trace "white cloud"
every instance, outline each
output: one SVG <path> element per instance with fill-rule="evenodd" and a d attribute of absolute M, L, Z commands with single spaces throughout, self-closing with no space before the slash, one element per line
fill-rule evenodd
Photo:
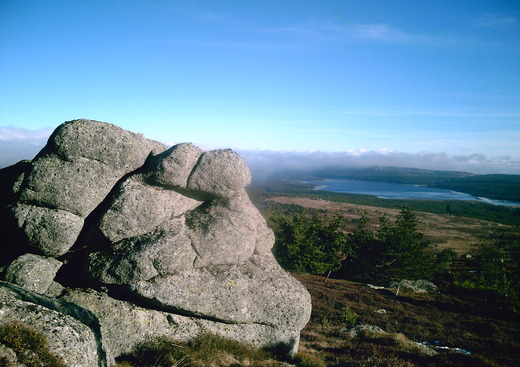
<path fill-rule="evenodd" d="M 494 14 L 484 14 L 474 19 L 474 23 L 479 27 L 484 28 L 501 28 L 508 27 L 514 25 L 518 23 L 518 19 L 511 16 L 507 16 Z"/>
<path fill-rule="evenodd" d="M 520 111 L 495 112 L 475 113 L 455 111 L 418 110 L 410 110 L 390 108 L 387 109 L 375 108 L 373 109 L 355 109 L 345 110 L 337 112 L 339 115 L 350 116 L 364 116 L 379 117 L 402 116 L 421 116 L 466 118 L 516 118 L 520 117 Z"/>
<path fill-rule="evenodd" d="M 29 130 L 21 128 L 10 126 L 0 126 L 0 141 L 11 140 L 24 140 L 31 141 L 44 139 L 48 139 L 53 130 L 54 129 L 48 128 L 36 130 Z"/>
<path fill-rule="evenodd" d="M 344 22 L 341 23 L 328 21 L 330 22 L 315 22 L 299 25 L 265 29 L 265 32 L 284 34 L 293 34 L 320 41 L 349 42 L 357 41 L 410 44 L 417 45 L 432 45 L 448 43 L 452 41 L 440 37 L 409 33 L 401 29 L 392 26 L 388 24 L 376 23 L 361 24 Z"/>
<path fill-rule="evenodd" d="M 382 166 L 409 167 L 436 170 L 445 170 L 464 171 L 474 173 L 497 173 L 520 174 L 520 161 L 507 156 L 501 157 L 482 154 L 462 154 L 454 155 L 446 153 L 425 152 L 415 153 L 409 153 L 383 148 L 377 150 L 364 148 L 338 152 L 310 151 L 237 150 L 250 167 L 256 177 L 282 171 L 297 169 L 302 170 L 332 167 L 343 168 Z M 23 159 L 32 159 L 45 144 L 53 129 L 28 130 L 9 126 L 0 127 L 0 168 L 13 164 Z M 214 149 L 214 146 L 203 146 L 207 150 Z"/>
<path fill-rule="evenodd" d="M 201 21 L 212 23 L 228 23 L 229 19 L 223 14 L 218 12 L 212 11 L 202 11 L 196 14 Z"/>
<path fill-rule="evenodd" d="M 450 155 L 446 153 L 432 153 L 428 152 L 416 153 L 409 153 L 394 151 L 389 149 L 373 150 L 360 149 L 351 151 L 339 152 L 324 152 L 320 151 L 308 152 L 284 151 L 238 151 L 250 168 L 254 178 L 261 178 L 276 173 L 281 173 L 294 170 L 312 170 L 330 168 L 357 168 L 379 166 L 385 166 L 415 168 L 434 170 L 461 171 L 480 174 L 495 173 L 520 174 L 520 161 L 516 161 L 508 157 L 492 157 L 482 154 L 460 155 Z"/>
<path fill-rule="evenodd" d="M 24 159 L 31 159 L 39 152 L 46 142 L 53 130 L 50 128 L 35 130 L 30 130 L 9 126 L 0 127 L 0 168 L 8 166 Z"/>
<path fill-rule="evenodd" d="M 417 35 L 409 34 L 401 30 L 386 24 L 356 24 L 354 25 L 347 26 L 339 30 L 341 32 L 345 35 L 356 39 L 387 42 L 398 43 L 416 43 L 418 42 L 422 43 L 429 40 L 427 38 Z"/>

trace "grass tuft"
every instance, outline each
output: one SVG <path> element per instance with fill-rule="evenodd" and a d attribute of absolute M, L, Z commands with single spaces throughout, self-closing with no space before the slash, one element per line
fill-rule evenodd
<path fill-rule="evenodd" d="M 50 352 L 46 337 L 32 326 L 19 322 L 9 322 L 4 324 L 0 325 L 0 343 L 3 344 L 14 351 L 20 363 L 27 367 L 66 367 L 62 359 Z"/>
<path fill-rule="evenodd" d="M 327 364 L 321 359 L 313 355 L 306 352 L 299 352 L 289 361 L 299 367 L 327 367 Z"/>
<path fill-rule="evenodd" d="M 165 337 L 158 338 L 138 345 L 133 352 L 118 359 L 117 367 L 181 367 L 185 366 L 198 367 L 254 366 L 263 367 L 273 366 L 278 363 L 272 353 L 250 345 L 211 334 L 206 334 L 184 343 Z"/>

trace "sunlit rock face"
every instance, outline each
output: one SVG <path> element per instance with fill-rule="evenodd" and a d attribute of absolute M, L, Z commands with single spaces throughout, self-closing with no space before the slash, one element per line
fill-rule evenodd
<path fill-rule="evenodd" d="M 10 266 L 10 281 L 35 285 L 31 290 L 52 295 L 62 285 L 76 288 L 102 288 L 109 291 L 103 297 L 104 308 L 100 306 L 101 298 L 90 296 L 78 289 L 64 296 L 96 314 L 105 333 L 112 335 L 113 320 L 106 314 L 106 307 L 118 308 L 119 313 L 126 309 L 149 315 L 148 331 L 140 330 L 140 335 L 165 335 L 185 339 L 209 331 L 262 346 L 283 345 L 290 354 L 296 350 L 300 332 L 310 317 L 310 296 L 304 287 L 278 265 L 271 252 L 274 236 L 261 215 L 251 202 L 245 190 L 251 179 L 248 167 L 236 153 L 230 150 L 205 151 L 189 143 L 176 145 L 170 148 L 110 124 L 88 120 L 75 120 L 60 125 L 35 159 L 5 169 L 0 187 L 5 193 L 2 200 L 2 235 L 9 239 L 2 244 L 3 259 L 26 265 L 27 258 L 39 266 L 54 266 L 45 279 L 31 282 L 28 266 Z M 113 347 L 116 356 L 142 340 L 134 335 L 125 337 L 124 330 L 134 334 L 134 326 L 118 330 L 122 334 Z M 176 317 L 183 326 L 182 332 L 170 323 Z M 119 325 L 126 318 L 121 314 Z"/>

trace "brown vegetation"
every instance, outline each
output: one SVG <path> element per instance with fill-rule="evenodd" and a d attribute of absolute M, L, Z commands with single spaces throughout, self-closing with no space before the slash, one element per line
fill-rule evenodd
<path fill-rule="evenodd" d="M 174 367 L 226 367 L 235 366 L 278 367 L 283 365 L 274 351 L 258 349 L 250 345 L 211 334 L 205 334 L 186 343 L 176 341 L 165 337 L 155 339 L 137 346 L 133 352 L 119 358 L 116 367 Z M 298 353 L 290 358 L 284 358 L 293 365 L 301 367 L 326 367 L 326 362 L 307 353 Z"/>
<path fill-rule="evenodd" d="M 520 362 L 520 316 L 502 307 L 501 300 L 496 294 L 482 292 L 478 293 L 449 290 L 439 293 L 416 294 L 399 292 L 399 297 L 389 290 L 379 289 L 372 289 L 363 284 L 340 280 L 326 280 L 322 277 L 306 275 L 295 275 L 310 291 L 313 303 L 313 313 L 310 322 L 302 332 L 301 350 L 322 358 L 330 365 L 359 366 L 517 366 Z M 343 312 L 346 306 L 357 316 L 356 320 L 357 324 L 367 324 L 377 326 L 392 334 L 376 338 L 349 338 L 347 331 L 349 325 L 345 325 Z M 422 354 L 412 348 L 406 348 L 402 341 L 404 336 L 416 342 L 428 342 L 453 349 L 436 349 L 438 354 L 431 356 Z M 460 348 L 464 351 L 457 351 L 452 348 Z"/>

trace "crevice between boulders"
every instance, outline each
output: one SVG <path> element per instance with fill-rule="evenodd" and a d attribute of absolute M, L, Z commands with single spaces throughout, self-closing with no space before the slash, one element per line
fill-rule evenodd
<path fill-rule="evenodd" d="M 199 314 L 178 308 L 161 306 L 160 304 L 152 299 L 146 298 L 133 293 L 127 288 L 130 286 L 112 285 L 106 287 L 108 296 L 119 301 L 128 302 L 136 306 L 147 309 L 163 312 L 168 314 L 182 316 L 219 323 L 230 325 L 236 325 L 255 324 L 265 326 L 277 326 L 272 324 L 253 321 L 243 322 L 239 322 L 221 319 L 220 318 Z"/>
<path fill-rule="evenodd" d="M 108 367 L 106 350 L 104 345 L 99 321 L 93 313 L 75 304 L 54 298 L 31 292 L 8 282 L 0 281 L 0 284 L 17 294 L 20 300 L 41 305 L 47 308 L 72 317 L 88 327 L 94 334 L 96 340 L 98 356 L 98 365 L 101 367 Z"/>

